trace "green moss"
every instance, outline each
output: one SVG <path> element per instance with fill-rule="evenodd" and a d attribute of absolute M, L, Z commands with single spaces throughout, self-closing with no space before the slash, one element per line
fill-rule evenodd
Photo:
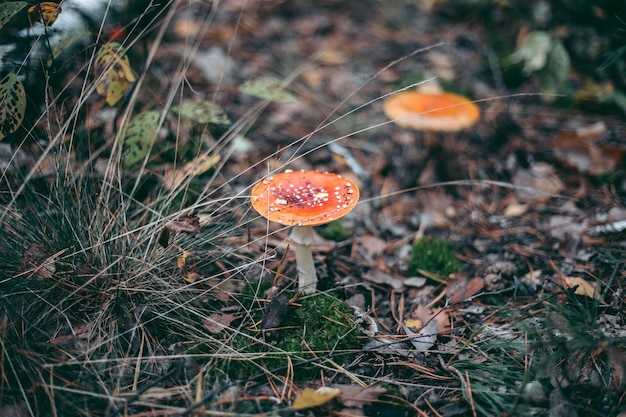
<path fill-rule="evenodd" d="M 343 241 L 349 238 L 353 234 L 344 227 L 342 221 L 333 221 L 325 227 L 320 229 L 318 232 L 323 238 L 337 242 Z"/>
<path fill-rule="evenodd" d="M 462 269 L 462 265 L 456 258 L 451 245 L 447 242 L 438 238 L 427 238 L 416 241 L 413 245 L 412 252 L 409 264 L 409 275 L 416 275 L 420 272 L 417 270 L 423 270 L 433 274 L 445 277 L 452 273 Z"/>
<path fill-rule="evenodd" d="M 244 335 L 234 338 L 232 346 L 237 352 L 250 356 L 250 359 L 225 362 L 223 368 L 232 378 L 239 379 L 258 373 L 263 369 L 278 374 L 286 374 L 290 361 L 294 368 L 294 380 L 302 380 L 319 375 L 319 368 L 313 363 L 320 362 L 330 354 L 330 358 L 340 364 L 348 363 L 351 356 L 347 351 L 359 345 L 360 328 L 356 326 L 352 309 L 344 302 L 332 296 L 324 294 L 317 294 L 312 297 L 299 301 L 299 305 L 291 305 L 279 329 L 265 332 L 251 330 L 253 326 L 243 326 Z M 262 318 L 263 312 L 259 311 L 259 317 L 253 317 L 257 323 Z"/>

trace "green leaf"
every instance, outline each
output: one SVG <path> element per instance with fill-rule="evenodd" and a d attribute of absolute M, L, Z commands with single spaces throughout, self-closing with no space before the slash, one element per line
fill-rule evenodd
<path fill-rule="evenodd" d="M 284 90 L 284 86 L 282 81 L 276 78 L 270 78 L 272 77 L 255 80 L 250 80 L 245 82 L 238 87 L 238 90 L 242 93 L 273 102 L 291 102 L 298 101 L 297 96 L 290 92 Z"/>
<path fill-rule="evenodd" d="M 146 111 L 135 116 L 129 123 L 123 145 L 122 154 L 122 159 L 127 166 L 131 166 L 137 164 L 145 158 L 156 135 L 160 115 L 160 111 Z"/>
<path fill-rule="evenodd" d="M 537 72 L 539 79 L 540 86 L 543 92 L 550 93 L 557 93 L 562 91 L 567 82 L 570 68 L 570 58 L 564 46 L 559 40 L 552 41 L 552 47 L 548 52 L 546 64 L 542 69 Z"/>
<path fill-rule="evenodd" d="M 0 140 L 4 139 L 7 134 L 15 132 L 21 125 L 25 116 L 26 104 L 26 97 L 24 88 L 22 83 L 15 73 L 8 73 L 0 82 Z"/>
<path fill-rule="evenodd" d="M 548 57 L 548 55 L 553 46 L 553 38 L 548 32 L 542 31 L 533 31 L 527 36 L 522 45 L 521 44 L 509 58 L 515 63 L 524 63 L 523 70 L 526 75 L 530 75 L 534 72 L 543 69 L 546 64 Z"/>
<path fill-rule="evenodd" d="M 173 112 L 194 121 L 205 124 L 208 123 L 230 125 L 231 122 L 220 106 L 208 100 L 183 100 L 180 105 L 171 107 Z"/>
<path fill-rule="evenodd" d="M 51 57 L 48 62 L 48 66 L 52 64 L 52 60 L 57 58 L 66 50 L 72 45 L 83 38 L 87 38 L 92 35 L 87 31 L 82 31 L 73 34 L 70 36 L 64 38 L 53 48 L 52 52 Z"/>
<path fill-rule="evenodd" d="M 570 59 L 567 51 L 560 40 L 548 32 L 542 31 L 532 31 L 526 38 L 522 44 L 518 47 L 514 53 L 510 55 L 510 60 L 514 63 L 523 63 L 523 73 L 528 76 L 536 72 L 543 93 L 556 93 L 562 91 L 567 81 L 570 68 Z"/>
<path fill-rule="evenodd" d="M 0 30 L 18 13 L 28 5 L 28 3 L 23 1 L 17 1 L 15 2 L 8 2 L 0 3 Z"/>

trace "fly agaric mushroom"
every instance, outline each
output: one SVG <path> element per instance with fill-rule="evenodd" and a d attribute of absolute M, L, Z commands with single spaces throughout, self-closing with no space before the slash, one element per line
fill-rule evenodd
<path fill-rule="evenodd" d="M 386 116 L 399 126 L 416 130 L 422 130 L 427 132 L 426 141 L 426 148 L 434 148 L 434 139 L 431 133 L 436 131 L 445 132 L 456 132 L 471 126 L 479 120 L 480 111 L 477 105 L 466 98 L 456 94 L 440 92 L 430 92 L 408 91 L 396 94 L 383 102 L 383 110 Z"/>
<path fill-rule="evenodd" d="M 359 198 L 359 190 L 353 182 L 339 175 L 315 170 L 302 170 L 298 171 L 286 170 L 287 171 L 265 178 L 253 187 L 251 195 L 252 206 L 261 215 L 269 220 L 288 226 L 293 226 L 290 236 L 294 244 L 299 281 L 298 290 L 303 293 L 314 293 L 317 285 L 317 278 L 311 248 L 314 239 L 313 226 L 325 224 L 344 216 L 354 208 Z"/>

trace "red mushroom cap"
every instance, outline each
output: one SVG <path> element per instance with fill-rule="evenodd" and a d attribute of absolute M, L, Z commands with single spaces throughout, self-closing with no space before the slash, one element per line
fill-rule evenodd
<path fill-rule="evenodd" d="M 383 108 L 385 115 L 391 119 L 399 126 L 419 130 L 426 130 L 450 132 L 458 131 L 471 126 L 480 119 L 480 111 L 478 106 L 465 97 L 450 93 L 427 93 L 415 91 L 406 91 L 394 95 L 383 102 Z"/>
<path fill-rule="evenodd" d="M 315 170 L 306 170 L 296 171 L 288 170 L 282 173 L 267 177 L 253 187 L 251 201 L 255 210 L 265 218 L 286 225 L 313 226 L 328 223 L 345 215 L 354 208 L 359 198 L 359 190 L 353 182 L 339 175 Z"/>

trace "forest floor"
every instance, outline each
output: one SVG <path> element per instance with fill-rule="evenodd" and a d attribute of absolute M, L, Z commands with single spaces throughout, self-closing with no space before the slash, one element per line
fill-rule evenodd
<path fill-rule="evenodd" d="M 125 172 L 134 188 L 120 193 L 152 213 L 159 210 L 149 200 L 184 183 L 202 196 L 155 219 L 149 213 L 137 217 L 144 225 L 127 230 L 118 211 L 102 228 L 108 233 L 120 224 L 119 239 L 148 233 L 132 250 L 108 266 L 69 267 L 71 254 L 58 245 L 43 248 L 21 243 L 12 260 L 21 274 L 31 272 L 19 295 L 13 276 L 2 277 L 4 313 L 0 312 L 3 352 L 17 335 L 27 342 L 3 356 L 0 415 L 39 415 L 62 400 L 72 402 L 71 415 L 170 415 L 471 416 L 491 415 L 626 416 L 625 209 L 624 160 L 626 123 L 619 109 L 583 107 L 568 96 L 543 94 L 535 77 L 502 67 L 502 43 L 513 53 L 524 24 L 510 27 L 494 50 L 484 24 L 490 16 L 458 16 L 441 4 L 432 8 L 399 2 L 394 8 L 382 2 L 233 1 L 186 5 L 171 19 L 146 72 L 136 110 L 171 107 L 172 96 L 207 98 L 221 106 L 232 123 L 193 124 L 169 115 L 157 137 L 176 146 L 157 146 L 142 167 Z M 289 169 L 313 169 L 341 174 L 359 184 L 361 199 L 354 211 L 334 225 L 318 227 L 313 250 L 320 281 L 317 294 L 298 297 L 293 290 L 297 274 L 288 229 L 259 217 L 249 206 L 249 188 L 269 174 Z M 427 134 L 397 126 L 383 114 L 382 102 L 399 90 L 434 84 L 469 97 L 481 108 L 481 120 L 458 133 L 428 133 L 438 143 L 426 146 Z M 95 177 L 107 176 L 108 144 L 92 137 L 114 135 L 122 116 L 94 98 L 73 140 L 93 140 L 93 145 L 76 145 L 77 153 L 101 149 L 94 158 L 64 156 L 74 166 L 94 165 Z M 68 292 L 80 299 L 46 324 L 35 342 L 23 330 L 35 321 L 20 304 L 33 281 L 52 293 L 45 305 L 67 302 Z M 204 169 L 192 174 L 164 160 L 172 148 L 193 147 L 197 140 L 215 159 Z M 285 97 L 267 102 L 241 91 L 243 82 L 271 78 L 283 80 Z M 69 270 L 89 283 L 66 286 L 40 283 Z M 99 279 L 132 258 L 147 270 L 126 268 L 121 273 L 134 277 Z M 108 238 L 93 238 L 73 254 L 106 246 Z M 24 144 L 19 152 L 41 158 L 40 146 Z M 170 274 L 150 282 L 153 267 Z M 9 365 L 37 370 L 28 378 Z M 100 325 L 74 319 L 80 314 L 91 315 Z M 48 275 L 41 275 L 51 258 L 57 264 Z M 312 305 L 317 300 L 332 300 L 333 306 Z M 336 340 L 329 345 L 324 332 L 332 332 Z M 114 302 L 114 290 L 128 297 Z M 15 196 L 16 187 L 2 191 Z"/>

